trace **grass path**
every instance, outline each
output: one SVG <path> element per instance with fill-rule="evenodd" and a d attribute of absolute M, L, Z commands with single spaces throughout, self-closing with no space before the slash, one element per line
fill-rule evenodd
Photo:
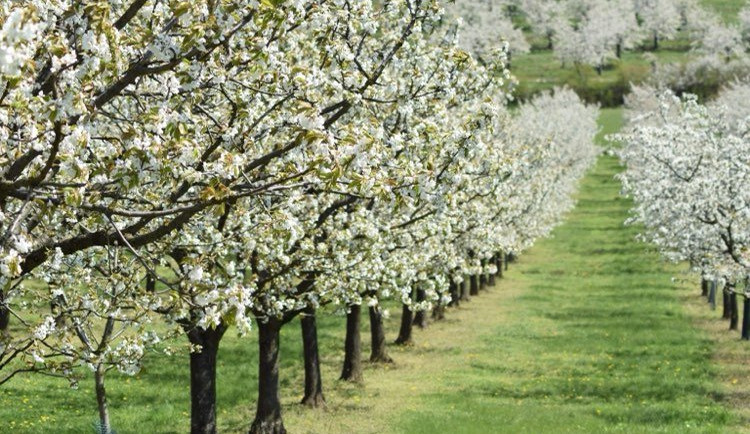
<path fill-rule="evenodd" d="M 694 318 L 686 312 L 684 300 L 688 285 L 672 283 L 672 276 L 680 274 L 674 267 L 663 264 L 647 246 L 633 241 L 638 228 L 624 227 L 630 203 L 619 196 L 619 183 L 613 178 L 619 168 L 615 157 L 604 155 L 582 184 L 578 206 L 551 239 L 545 240 L 526 253 L 501 285 L 486 296 L 474 317 L 495 316 L 495 320 L 479 325 L 483 332 L 478 341 L 470 341 L 461 349 L 467 364 L 444 372 L 440 381 L 444 387 L 428 395 L 418 411 L 407 412 L 401 423 L 402 432 L 618 432 L 719 432 L 734 419 L 713 398 L 719 394 L 715 365 L 711 363 L 712 342 L 704 331 L 694 326 Z M 605 111 L 602 118 L 605 128 L 617 129 L 619 111 Z M 500 312 L 492 312 L 488 305 L 503 305 Z"/>
<path fill-rule="evenodd" d="M 620 170 L 615 157 L 604 155 L 582 183 L 578 206 L 551 239 L 542 241 L 521 258 L 498 285 L 451 313 L 447 321 L 435 324 L 416 336 L 417 347 L 394 354 L 398 364 L 392 369 L 374 368 L 368 371 L 361 405 L 343 409 L 344 403 L 337 404 L 341 385 L 334 385 L 328 396 L 334 407 L 329 412 L 314 414 L 293 409 L 287 417 L 290 427 L 303 427 L 312 432 L 476 433 L 653 432 L 737 432 L 739 419 L 717 400 L 724 395 L 722 382 L 727 373 L 715 359 L 716 331 L 706 327 L 712 314 L 699 303 L 694 283 L 680 278 L 680 269 L 660 262 L 658 255 L 633 239 L 639 229 L 623 226 L 631 203 L 619 196 L 619 184 L 613 176 Z M 620 110 L 605 110 L 602 116 L 603 134 L 616 131 L 622 122 Z M 735 345 L 735 357 L 747 352 Z"/>

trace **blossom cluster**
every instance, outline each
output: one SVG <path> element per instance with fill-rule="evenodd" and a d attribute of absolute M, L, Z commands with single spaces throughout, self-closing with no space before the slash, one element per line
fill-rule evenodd
<path fill-rule="evenodd" d="M 700 104 L 691 96 L 678 97 L 669 91 L 660 91 L 650 88 L 637 89 L 638 97 L 630 100 L 631 123 L 628 131 L 619 138 L 626 144 L 619 154 L 628 168 L 622 176 L 625 192 L 635 199 L 632 221 L 645 224 L 644 238 L 655 243 L 667 258 L 676 261 L 687 261 L 707 280 L 715 280 L 735 284 L 747 278 L 749 271 L 750 213 L 748 209 L 750 198 L 743 188 L 750 178 L 750 164 L 745 136 L 750 114 L 741 104 L 734 104 L 748 94 L 748 85 L 736 83 L 724 90 L 717 99 L 704 105 Z"/>

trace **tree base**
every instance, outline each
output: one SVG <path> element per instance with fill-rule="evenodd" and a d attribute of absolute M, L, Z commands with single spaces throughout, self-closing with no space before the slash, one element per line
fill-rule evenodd
<path fill-rule="evenodd" d="M 326 403 L 324 397 L 322 393 L 316 393 L 311 395 L 304 397 L 300 403 L 302 405 L 312 408 L 326 408 Z"/>
<path fill-rule="evenodd" d="M 386 354 L 381 354 L 377 355 L 373 355 L 369 358 L 371 363 L 382 364 L 389 364 L 394 362 L 392 358 Z"/>
<path fill-rule="evenodd" d="M 250 429 L 249 434 L 286 434 L 287 432 L 283 425 L 283 421 L 279 418 L 280 419 L 262 420 L 255 420 L 252 425 Z"/>

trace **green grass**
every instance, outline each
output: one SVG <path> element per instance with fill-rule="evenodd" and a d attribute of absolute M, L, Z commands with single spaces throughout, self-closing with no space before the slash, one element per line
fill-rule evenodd
<path fill-rule="evenodd" d="M 713 342 L 694 326 L 679 296 L 687 289 L 671 282 L 678 269 L 661 263 L 657 255 L 633 239 L 639 229 L 622 225 L 631 204 L 619 196 L 619 184 L 613 177 L 620 169 L 615 157 L 604 155 L 582 185 L 579 204 L 565 224 L 523 257 L 504 284 L 521 288 L 501 324 L 483 331 L 479 341 L 467 343 L 463 349 L 476 355 L 467 367 L 443 372 L 442 379 L 449 386 L 425 397 L 418 409 L 401 416 L 398 432 L 413 433 L 451 432 L 455 433 L 622 432 L 722 432 L 736 419 L 713 398 L 719 393 L 715 368 L 710 362 Z M 605 110 L 601 116 L 602 135 L 616 131 L 622 118 L 620 110 Z"/>
<path fill-rule="evenodd" d="M 739 11 L 744 5 L 746 1 L 740 0 L 701 0 L 700 4 L 711 8 L 718 12 L 727 22 L 737 22 L 737 15 Z"/>

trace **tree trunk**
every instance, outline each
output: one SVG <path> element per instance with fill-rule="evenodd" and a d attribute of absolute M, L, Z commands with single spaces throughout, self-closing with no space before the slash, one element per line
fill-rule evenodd
<path fill-rule="evenodd" d="M 219 343 L 226 329 L 223 325 L 218 328 L 205 330 L 195 327 L 186 331 L 191 344 L 200 345 L 201 351 L 190 353 L 190 382 L 191 404 L 191 434 L 216 434 L 216 366 Z"/>
<path fill-rule="evenodd" d="M 597 75 L 601 76 L 602 75 L 603 67 L 602 65 L 597 65 L 595 69 L 596 69 Z"/>
<path fill-rule="evenodd" d="M 622 44 L 618 42 L 616 45 L 616 57 L 617 59 L 621 59 L 622 55 Z"/>
<path fill-rule="evenodd" d="M 743 315 L 742 336 L 742 340 L 750 340 L 750 299 L 745 296 L 743 306 Z"/>
<path fill-rule="evenodd" d="M 264 323 L 258 320 L 259 340 L 258 338 L 259 352 L 258 399 L 256 415 L 249 432 L 251 434 L 286 434 L 281 415 L 281 405 L 279 397 L 279 351 L 281 320 L 274 318 L 270 318 Z"/>
<path fill-rule="evenodd" d="M 464 278 L 460 284 L 459 288 L 460 290 L 461 297 L 460 298 L 461 301 L 470 301 L 470 296 L 468 288 L 466 279 Z"/>
<path fill-rule="evenodd" d="M 658 50 L 659 46 L 659 41 L 658 34 L 655 33 L 653 36 L 653 49 L 654 51 Z"/>
<path fill-rule="evenodd" d="M 420 309 L 414 313 L 414 317 L 413 322 L 416 325 L 421 328 L 425 328 L 427 325 L 427 311 Z M 421 289 L 416 289 L 416 301 L 419 303 L 425 301 L 426 293 L 425 295 L 425 290 Z"/>
<path fill-rule="evenodd" d="M 482 259 L 482 271 L 479 275 L 479 289 L 483 289 L 487 287 L 487 285 L 489 282 L 488 275 L 484 270 L 487 266 L 487 261 L 484 259 Z"/>
<path fill-rule="evenodd" d="M 549 50 L 553 50 L 553 36 L 552 34 L 548 34 L 547 37 L 548 41 L 547 48 Z"/>
<path fill-rule="evenodd" d="M 713 280 L 709 282 L 709 287 L 708 302 L 710 305 L 712 310 L 715 310 L 716 306 L 716 293 L 717 285 L 715 280 Z"/>
<path fill-rule="evenodd" d="M 99 422 L 97 432 L 99 434 L 110 434 L 112 433 L 106 395 L 106 391 L 104 382 L 105 370 L 103 365 L 99 364 L 95 372 L 95 388 L 99 418 Z"/>
<path fill-rule="evenodd" d="M 730 288 L 727 284 L 727 286 L 722 292 L 723 298 L 722 296 L 723 307 L 722 314 L 722 318 L 727 319 L 731 318 L 731 313 L 729 297 L 729 292 Z"/>
<path fill-rule="evenodd" d="M 488 273 L 488 282 L 489 286 L 494 286 L 496 283 L 496 273 Z M 498 262 L 496 256 L 492 256 L 494 257 L 491 257 L 490 262 L 493 266 L 494 265 Z"/>
<path fill-rule="evenodd" d="M 370 361 L 374 363 L 392 363 L 393 361 L 391 357 L 387 354 L 383 321 L 382 312 L 379 307 L 370 307 L 369 310 L 370 325 L 371 341 L 371 350 Z"/>
<path fill-rule="evenodd" d="M 320 371 L 319 350 L 318 346 L 316 317 L 314 308 L 307 308 L 300 318 L 303 346 L 305 375 L 304 382 L 304 396 L 300 404 L 315 408 L 325 406 L 325 401 L 322 388 L 322 379 Z"/>
<path fill-rule="evenodd" d="M 475 296 L 479 294 L 479 280 L 477 275 L 471 275 L 470 278 L 470 294 L 471 296 Z"/>
<path fill-rule="evenodd" d="M 432 319 L 435 321 L 439 321 L 444 319 L 445 317 L 445 306 L 440 302 L 438 302 L 434 308 L 432 312 Z"/>
<path fill-rule="evenodd" d="M 702 278 L 701 281 L 701 295 L 704 296 L 708 296 L 708 292 L 709 282 L 704 278 Z"/>
<path fill-rule="evenodd" d="M 4 292 L 0 289 L 0 332 L 4 332 L 8 330 L 9 323 L 10 317 L 10 311 L 5 304 Z"/>
<path fill-rule="evenodd" d="M 738 313 L 737 292 L 732 291 L 730 295 L 730 325 L 729 330 L 737 330 L 738 326 L 739 316 L 738 318 Z"/>
<path fill-rule="evenodd" d="M 398 336 L 395 343 L 399 345 L 410 345 L 412 342 L 412 328 L 413 314 L 409 306 L 403 303 L 402 311 L 401 324 Z"/>
<path fill-rule="evenodd" d="M 449 293 L 451 297 L 451 300 L 448 305 L 450 307 L 458 307 L 460 303 L 459 299 L 460 297 L 460 293 L 458 284 L 454 282 L 451 277 L 449 289 Z"/>
<path fill-rule="evenodd" d="M 360 327 L 361 309 L 361 305 L 350 305 L 347 315 L 345 346 L 345 357 L 342 372 L 340 379 L 345 381 L 360 382 L 362 378 L 361 351 L 361 342 Z"/>
<path fill-rule="evenodd" d="M 503 272 L 504 252 L 503 254 L 502 252 L 498 254 L 497 259 L 497 267 L 498 271 L 497 272 L 498 278 L 502 278 L 503 276 Z"/>

